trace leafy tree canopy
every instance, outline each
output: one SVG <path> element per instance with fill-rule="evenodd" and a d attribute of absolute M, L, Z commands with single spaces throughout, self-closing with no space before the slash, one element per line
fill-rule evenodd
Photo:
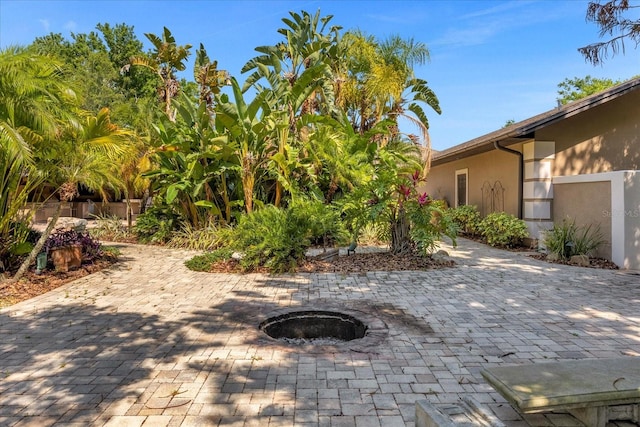
<path fill-rule="evenodd" d="M 71 33 L 70 39 L 65 39 L 62 34 L 52 33 L 35 39 L 31 46 L 37 53 L 58 58 L 65 65 L 64 70 L 66 78 L 77 90 L 82 100 L 81 108 L 96 113 L 107 106 L 112 112 L 113 121 L 130 128 L 142 129 L 147 113 L 145 99 L 153 100 L 155 96 L 155 75 L 146 69 L 137 69 L 127 73 L 121 73 L 122 67 L 128 63 L 130 57 L 143 54 L 141 41 L 136 37 L 133 27 L 122 24 L 112 26 L 108 24 L 98 24 L 95 31 L 88 33 Z"/>
<path fill-rule="evenodd" d="M 583 78 L 576 77 L 572 79 L 567 78 L 562 82 L 558 84 L 558 101 L 563 105 L 586 97 L 604 90 L 620 83 L 620 80 L 613 80 L 609 78 L 595 78 L 588 75 Z"/>

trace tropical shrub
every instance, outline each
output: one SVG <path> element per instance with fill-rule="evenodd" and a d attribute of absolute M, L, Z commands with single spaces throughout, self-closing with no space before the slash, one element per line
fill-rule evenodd
<path fill-rule="evenodd" d="M 91 262 L 98 258 L 102 255 L 102 251 L 101 244 L 97 240 L 93 238 L 86 232 L 80 232 L 73 230 L 61 230 L 51 234 L 46 240 L 43 248 L 45 252 L 49 252 L 54 249 L 64 247 L 78 245 L 82 247 L 82 257 L 83 261 Z"/>
<path fill-rule="evenodd" d="M 196 256 L 186 261 L 185 262 L 185 266 L 191 270 L 196 271 L 208 272 L 211 268 L 211 265 L 216 262 L 230 259 L 233 252 L 230 248 L 220 248 L 204 254 Z"/>
<path fill-rule="evenodd" d="M 309 233 L 309 223 L 307 219 L 295 214 L 293 209 L 280 209 L 273 206 L 268 206 L 264 208 L 241 217 L 237 226 L 231 234 L 230 247 L 243 254 L 240 264 L 244 270 L 252 270 L 258 267 L 265 267 L 274 272 L 292 271 L 297 265 L 299 260 L 303 259 L 307 248 L 310 246 Z"/>
<path fill-rule="evenodd" d="M 170 240 L 167 242 L 167 246 L 172 247 L 196 250 L 212 250 L 218 248 L 222 243 L 219 234 L 219 227 L 212 221 L 205 226 L 201 227 L 196 227 L 188 222 L 183 222 L 178 230 L 172 233 Z"/>
<path fill-rule="evenodd" d="M 422 175 L 420 159 L 415 152 L 408 151 L 412 148 L 408 143 L 389 144 L 378 152 L 375 161 L 374 179 L 355 188 L 340 201 L 344 218 L 354 236 L 359 237 L 361 231 L 366 227 L 374 227 L 377 232 L 386 227 L 386 231 L 377 234 L 382 240 L 390 242 L 391 252 L 395 254 L 417 250 L 424 254 L 429 254 L 437 247 L 437 243 L 444 235 L 452 239 L 454 246 L 457 233 L 457 228 L 449 216 L 445 214 L 445 204 L 441 201 L 436 201 L 419 189 L 425 179 Z"/>
<path fill-rule="evenodd" d="M 114 215 L 112 216 L 105 215 L 96 217 L 96 226 L 88 230 L 90 235 L 95 238 L 98 239 L 113 241 L 120 241 L 127 240 L 132 237 L 132 235 L 119 217 Z"/>
<path fill-rule="evenodd" d="M 136 220 L 136 224 L 133 231 L 141 243 L 145 243 L 166 244 L 171 238 L 173 232 L 177 229 L 178 225 L 177 217 L 165 206 L 153 206 L 144 213 L 138 216 Z"/>
<path fill-rule="evenodd" d="M 495 212 L 486 216 L 479 224 L 479 229 L 483 237 L 489 245 L 503 247 L 514 247 L 519 245 L 524 238 L 528 237 L 528 230 L 525 222 L 510 214 L 503 212 Z"/>
<path fill-rule="evenodd" d="M 436 250 L 443 235 L 450 237 L 455 245 L 455 239 L 457 232 L 457 228 L 450 215 L 447 214 L 447 209 L 443 200 L 433 200 L 426 194 L 406 203 L 407 215 L 411 223 L 409 234 L 411 239 L 414 243 L 420 253 L 427 254 L 431 254 Z"/>
<path fill-rule="evenodd" d="M 388 245 L 390 241 L 389 228 L 387 224 L 383 224 L 386 226 L 382 226 L 375 224 L 369 224 L 361 228 L 358 237 L 358 243 L 362 245 L 369 245 L 373 246 Z"/>
<path fill-rule="evenodd" d="M 20 221 L 16 222 L 9 222 L 5 233 L 0 234 L 0 272 L 7 271 L 12 271 L 16 269 L 27 254 L 31 251 L 41 234 L 30 228 L 28 224 Z"/>
<path fill-rule="evenodd" d="M 578 226 L 575 224 L 575 220 L 564 219 L 561 224 L 554 224 L 553 228 L 545 233 L 544 242 L 549 253 L 562 260 L 567 260 L 576 255 L 591 255 L 604 241 L 603 236 L 600 230 L 599 226 L 593 227 L 592 225 Z"/>
<path fill-rule="evenodd" d="M 348 240 L 348 233 L 340 217 L 338 210 L 331 205 L 326 204 L 320 201 L 305 201 L 296 201 L 289 209 L 292 215 L 298 219 L 299 224 L 306 224 L 307 228 L 307 236 L 311 245 L 326 246 L 333 246 L 337 244 L 345 244 Z"/>
<path fill-rule="evenodd" d="M 458 225 L 460 230 L 466 234 L 472 236 L 476 236 L 480 234 L 479 226 L 482 219 L 480 213 L 475 205 L 463 205 L 449 209 L 448 212 L 452 220 Z"/>

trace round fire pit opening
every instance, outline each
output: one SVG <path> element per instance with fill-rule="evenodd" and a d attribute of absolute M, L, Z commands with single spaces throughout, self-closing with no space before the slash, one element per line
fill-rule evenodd
<path fill-rule="evenodd" d="M 292 343 L 307 343 L 326 344 L 337 342 L 349 341 L 365 337 L 367 326 L 355 317 L 343 313 L 327 311 L 310 311 L 293 312 L 270 318 L 260 324 L 260 329 L 273 338 L 280 339 Z"/>

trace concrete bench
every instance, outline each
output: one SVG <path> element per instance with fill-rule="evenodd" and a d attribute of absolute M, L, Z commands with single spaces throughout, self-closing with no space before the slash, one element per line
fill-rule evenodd
<path fill-rule="evenodd" d="M 627 420 L 640 423 L 640 357 L 628 357 L 609 359 L 594 359 L 499 367 L 487 369 L 481 372 L 486 381 L 523 414 L 554 411 L 568 412 L 589 427 L 605 427 L 609 420 Z"/>
<path fill-rule="evenodd" d="M 422 400 L 416 401 L 415 414 L 415 427 L 506 427 L 492 413 L 472 398 L 468 397 L 464 397 L 456 403 L 450 404 L 433 404 L 426 400 Z"/>

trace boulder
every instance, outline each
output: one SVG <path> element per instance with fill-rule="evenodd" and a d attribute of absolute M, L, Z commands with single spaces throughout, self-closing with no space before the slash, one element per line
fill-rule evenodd
<path fill-rule="evenodd" d="M 590 261 L 588 256 L 584 255 L 575 255 L 570 258 L 570 264 L 579 266 L 586 267 L 590 266 Z"/>
<path fill-rule="evenodd" d="M 315 258 L 322 261 L 334 261 L 338 259 L 339 255 L 339 249 L 337 248 L 329 248 L 313 256 Z"/>
<path fill-rule="evenodd" d="M 549 254 L 548 252 L 546 259 L 551 262 L 559 261 L 560 259 L 560 258 L 556 253 L 552 252 L 550 252 Z"/>
<path fill-rule="evenodd" d="M 87 225 L 88 223 L 86 219 L 71 217 L 60 217 L 54 226 L 54 230 L 74 230 L 78 232 L 82 232 L 86 231 Z M 47 221 L 51 221 L 50 217 Z"/>
<path fill-rule="evenodd" d="M 452 262 L 452 260 L 449 255 L 447 251 L 443 250 L 439 250 L 430 256 L 435 262 L 445 263 Z"/>

